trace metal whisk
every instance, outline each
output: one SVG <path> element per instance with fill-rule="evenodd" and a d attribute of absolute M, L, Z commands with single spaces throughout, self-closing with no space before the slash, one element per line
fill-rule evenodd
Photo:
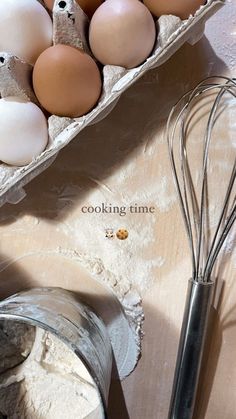
<path fill-rule="evenodd" d="M 229 98 L 236 98 L 236 80 L 224 77 L 215 77 L 206 79 L 189 92 L 185 94 L 173 108 L 170 114 L 167 125 L 167 137 L 171 164 L 177 192 L 189 243 L 192 260 L 192 277 L 189 284 L 181 332 L 169 413 L 168 419 L 191 419 L 193 416 L 202 358 L 209 320 L 209 314 L 213 299 L 215 283 L 212 277 L 217 258 L 234 223 L 236 216 L 236 196 L 235 192 L 236 160 L 235 148 L 231 150 L 231 159 L 233 156 L 233 164 L 218 220 L 213 233 L 209 225 L 209 177 L 211 157 L 210 153 L 213 146 L 212 132 L 217 120 L 229 107 Z M 206 126 L 202 141 L 202 161 L 200 165 L 200 181 L 192 173 L 196 158 L 191 160 L 189 156 L 188 140 L 191 132 L 190 123 L 196 112 L 196 108 L 202 109 L 202 100 L 207 99 L 211 104 L 211 108 L 208 112 Z M 219 193 L 217 189 L 218 179 L 216 177 L 215 196 Z"/>

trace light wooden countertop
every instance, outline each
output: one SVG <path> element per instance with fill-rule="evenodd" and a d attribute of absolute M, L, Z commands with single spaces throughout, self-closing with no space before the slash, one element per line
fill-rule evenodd
<path fill-rule="evenodd" d="M 128 227 L 130 235 L 126 243 L 120 243 L 117 274 L 134 275 L 143 298 L 145 317 L 142 357 L 135 371 L 122 384 L 113 382 L 110 400 L 110 419 L 166 419 L 171 390 L 177 348 L 190 266 L 187 244 L 171 178 L 166 144 L 163 135 L 166 119 L 172 104 L 185 92 L 209 75 L 235 75 L 236 65 L 236 2 L 228 1 L 227 5 L 208 22 L 205 36 L 194 47 L 186 44 L 163 66 L 150 72 L 127 91 L 111 114 L 103 121 L 84 130 L 77 139 L 62 151 L 52 166 L 26 187 L 27 197 L 16 206 L 7 205 L 0 209 L 0 229 L 1 239 L 0 262 L 0 291 L 2 297 L 32 285 L 57 285 L 72 289 L 79 289 L 78 271 L 75 263 L 60 256 L 57 249 L 73 249 L 88 254 L 90 249 L 94 257 L 102 257 L 101 249 L 97 256 L 94 247 L 99 234 L 104 234 L 104 227 L 110 228 Z M 235 366 L 236 340 L 236 286 L 235 277 L 236 258 L 235 250 L 221 271 L 222 278 L 225 282 L 217 319 L 212 327 L 212 338 L 198 405 L 197 419 L 236 419 L 236 370 Z M 97 216 L 85 216 L 80 209 L 85 205 L 93 204 L 102 199 L 98 192 L 111 203 L 134 202 L 137 196 L 137 202 L 156 208 L 155 216 L 144 217 L 145 230 L 139 215 L 134 222 L 134 215 L 121 218 L 110 215 L 107 219 L 107 224 Z M 137 239 L 129 264 L 125 257 L 126 249 L 129 255 L 129 244 L 140 233 L 144 243 Z M 96 217 L 98 226 L 92 230 L 88 222 Z M 110 270 L 116 269 L 109 259 L 109 253 L 106 258 Z M 132 260 L 136 268 L 132 267 Z"/>

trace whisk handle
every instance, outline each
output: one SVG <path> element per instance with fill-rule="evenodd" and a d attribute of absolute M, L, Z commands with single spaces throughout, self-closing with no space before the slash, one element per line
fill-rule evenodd
<path fill-rule="evenodd" d="M 214 287 L 214 282 L 205 283 L 200 281 L 189 280 L 189 284 L 184 314 L 178 352 L 173 386 L 168 419 L 192 419 L 194 411 L 197 390 L 202 359 L 209 319 L 210 308 L 212 303 Z"/>

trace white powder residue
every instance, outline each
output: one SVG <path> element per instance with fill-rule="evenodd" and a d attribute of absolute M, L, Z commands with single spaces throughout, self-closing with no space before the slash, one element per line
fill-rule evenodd
<path fill-rule="evenodd" d="M 161 266 L 164 262 L 161 255 L 149 255 L 149 245 L 155 241 L 155 230 L 154 225 L 156 217 L 151 214 L 132 214 L 128 213 L 124 216 L 116 214 L 95 214 L 83 213 L 78 217 L 68 220 L 58 227 L 59 230 L 73 239 L 75 249 L 80 248 L 85 253 L 90 255 L 91 259 L 98 258 L 101 260 L 106 270 L 112 272 L 116 278 L 117 282 L 123 283 L 126 282 L 126 287 L 130 288 L 132 284 L 140 290 L 143 290 L 149 287 L 153 269 L 157 266 Z M 101 207 L 104 202 L 121 208 L 128 207 L 132 204 L 129 200 L 125 201 L 122 198 L 112 203 L 112 199 L 107 201 L 102 190 L 94 190 L 90 195 L 86 203 L 86 207 Z M 128 239 L 122 241 L 115 237 L 117 230 L 122 228 L 126 229 L 129 234 Z M 113 238 L 106 238 L 106 229 L 113 230 Z"/>
<path fill-rule="evenodd" d="M 176 194 L 174 190 L 173 192 L 173 189 L 170 190 L 170 184 L 172 188 L 172 180 L 172 178 L 170 183 L 170 177 L 164 176 L 161 177 L 156 179 L 156 181 L 152 181 L 152 188 L 150 184 L 148 195 L 148 196 L 151 201 L 154 202 L 156 201 L 156 206 L 160 212 L 164 213 L 169 211 L 176 201 Z M 134 200 L 138 200 L 139 195 L 138 191 L 133 197 Z M 144 200 L 147 199 L 147 196 L 144 190 L 143 196 Z"/>
<path fill-rule="evenodd" d="M 211 41 L 211 46 L 214 50 L 216 52 L 216 56 L 224 62 L 233 73 L 235 69 L 235 53 L 236 33 L 235 29 L 236 25 L 236 8 L 231 4 L 234 4 L 234 0 L 226 0 L 224 8 L 221 10 L 206 23 L 206 35 Z M 217 27 L 221 27 L 220 36 L 212 36 L 212 35 Z"/>
<path fill-rule="evenodd" d="M 94 419 L 104 419 L 99 394 L 91 377 L 83 364 L 75 354 L 64 343 L 48 332 L 36 327 L 36 337 L 30 355 L 22 364 L 0 376 L 0 410 L 3 415 L 7 415 L 7 419 L 75 419 L 83 419 L 87 418 Z"/>
<path fill-rule="evenodd" d="M 234 226 L 229 233 L 222 250 L 223 254 L 229 254 L 232 259 L 234 266 L 235 269 L 236 267 L 236 226 Z"/>
<path fill-rule="evenodd" d="M 123 285 L 125 294 L 131 288 L 138 290 L 141 294 L 149 288 L 156 279 L 156 268 L 162 266 L 165 262 L 163 255 L 157 253 L 156 247 L 151 245 L 156 242 L 156 223 L 160 214 L 171 210 L 176 201 L 176 196 L 171 176 L 166 176 L 166 167 L 154 166 L 144 188 L 143 183 L 143 173 L 137 170 L 137 161 L 134 157 L 118 168 L 104 181 L 96 178 L 96 165 L 86 167 L 86 161 L 82 162 L 80 168 L 86 181 L 86 185 L 80 184 L 77 193 L 81 196 L 85 195 L 79 206 L 77 205 L 75 210 L 65 217 L 64 221 L 56 229 L 71 238 L 75 250 L 90 256 L 91 261 L 98 258 L 102 263 L 104 269 L 112 273 L 118 283 Z M 60 211 L 65 202 L 73 202 L 73 185 L 63 185 L 63 190 L 57 191 L 59 195 L 58 204 Z M 152 165 L 153 159 L 158 150 L 150 145 L 151 153 L 145 153 L 141 156 L 144 166 Z M 130 213 L 130 206 L 138 206 L 154 207 L 154 213 Z M 129 239 L 121 241 L 116 238 L 116 231 L 123 228 L 129 232 Z M 103 206 L 104 203 L 112 212 L 88 213 L 88 207 L 94 208 Z M 106 229 L 113 230 L 114 238 L 106 238 Z M 87 186 L 88 182 L 95 185 L 88 190 Z M 161 140 L 158 136 L 156 141 L 162 141 L 162 134 Z M 113 207 L 117 207 L 117 211 L 113 211 Z"/>

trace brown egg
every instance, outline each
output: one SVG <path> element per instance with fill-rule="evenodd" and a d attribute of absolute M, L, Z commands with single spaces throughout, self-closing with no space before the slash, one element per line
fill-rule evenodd
<path fill-rule="evenodd" d="M 101 63 L 121 66 L 127 68 L 132 68 L 142 64 L 152 51 L 156 37 L 156 27 L 152 16 L 148 9 L 139 0 L 106 0 L 96 11 L 91 20 L 89 34 L 89 40 L 91 49 L 94 55 Z"/>
<path fill-rule="evenodd" d="M 46 7 L 50 10 L 52 10 L 53 9 L 54 1 L 55 0 L 43 0 Z"/>
<path fill-rule="evenodd" d="M 102 4 L 103 0 L 76 0 L 77 2 L 90 19 L 91 19 L 97 8 Z"/>
<path fill-rule="evenodd" d="M 150 0 L 144 0 L 144 3 L 153 14 L 158 17 L 162 15 L 166 15 L 168 14 L 175 15 L 183 19 L 187 19 L 190 14 L 194 14 L 200 6 L 205 4 L 207 0 Z"/>
<path fill-rule="evenodd" d="M 36 62 L 33 72 L 33 85 L 35 93 L 41 105 L 49 112 L 58 116 L 75 117 L 81 116 L 89 112 L 97 102 L 101 93 L 102 83 L 99 70 L 95 62 L 90 56 L 79 49 L 69 46 L 60 44 L 47 49 L 41 54 Z"/>
<path fill-rule="evenodd" d="M 76 1 L 87 15 L 90 19 L 98 7 L 102 4 L 103 0 L 76 0 Z M 49 10 L 53 10 L 54 0 L 44 0 L 44 2 L 46 6 Z"/>

